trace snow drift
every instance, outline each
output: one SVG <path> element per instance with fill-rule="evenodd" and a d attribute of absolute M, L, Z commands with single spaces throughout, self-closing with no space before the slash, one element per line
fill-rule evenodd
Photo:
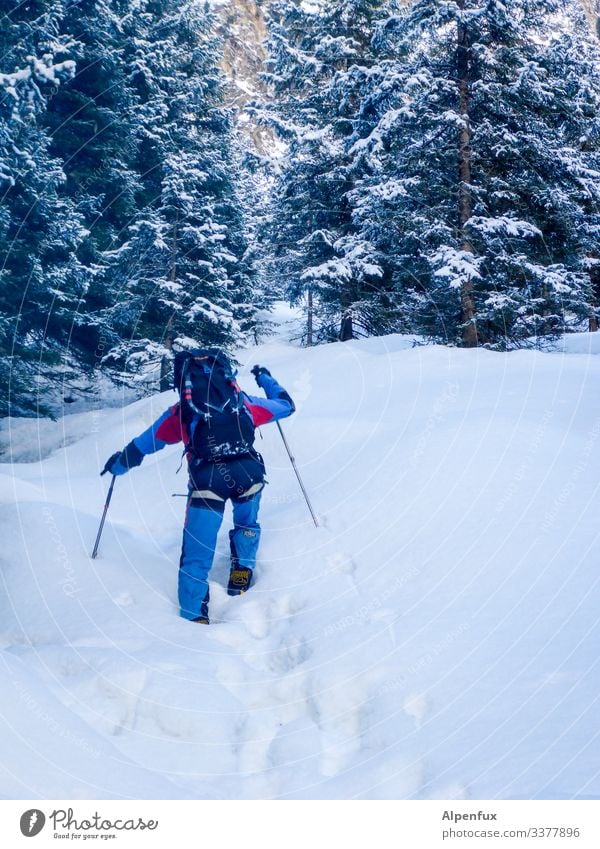
<path fill-rule="evenodd" d="M 185 473 L 177 474 L 179 449 L 166 449 L 117 482 L 98 560 L 89 559 L 108 483 L 97 475 L 106 458 L 149 424 L 176 397 L 170 392 L 125 407 L 79 414 L 50 428 L 12 421 L 2 436 L 16 457 L 43 460 L 0 465 L 1 592 L 0 626 L 3 740 L 0 795 L 9 798 L 600 798 L 597 768 L 598 652 L 598 393 L 600 362 L 582 337 L 562 351 L 498 353 L 412 346 L 410 339 L 394 336 L 300 350 L 278 340 L 242 353 L 241 385 L 256 391 L 248 371 L 255 362 L 265 363 L 294 397 L 299 411 L 283 424 L 322 524 L 313 526 L 275 427 L 265 428 L 256 445 L 266 458 L 269 480 L 261 512 L 263 534 L 255 587 L 244 597 L 227 597 L 228 550 L 225 521 L 211 578 L 211 627 L 201 627 L 177 618 L 176 577 L 185 498 Z"/>

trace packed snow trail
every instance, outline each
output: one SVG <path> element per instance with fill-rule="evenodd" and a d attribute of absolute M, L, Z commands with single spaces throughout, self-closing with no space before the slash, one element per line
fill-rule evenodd
<path fill-rule="evenodd" d="M 0 796 L 26 798 L 468 798 L 600 798 L 598 767 L 598 488 L 600 358 L 591 353 L 587 335 L 569 341 L 580 353 L 494 352 L 413 346 L 407 337 L 390 337 L 300 350 L 280 340 L 241 353 L 240 384 L 255 392 L 249 370 L 256 361 L 268 366 L 296 400 L 298 412 L 283 425 L 322 526 L 315 529 L 276 428 L 267 426 L 256 444 L 266 460 L 269 482 L 260 511 L 263 533 L 255 585 L 245 597 L 227 597 L 228 551 L 226 516 L 211 577 L 211 626 L 197 626 L 178 618 L 176 582 L 185 498 L 185 472 L 176 475 L 180 451 L 169 447 L 117 481 L 98 557 L 89 559 L 108 485 L 98 473 L 107 457 L 147 426 L 176 396 L 168 392 L 118 409 L 101 409 L 69 417 L 57 425 L 14 422 L 1 435 L 17 457 L 45 459 L 0 466 L 0 519 L 3 589 L 0 614 L 3 741 Z"/>

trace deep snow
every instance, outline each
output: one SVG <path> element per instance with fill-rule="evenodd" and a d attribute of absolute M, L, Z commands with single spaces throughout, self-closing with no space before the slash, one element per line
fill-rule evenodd
<path fill-rule="evenodd" d="M 293 348 L 282 337 L 242 353 L 241 386 L 256 392 L 249 370 L 256 361 L 266 364 L 297 400 L 298 413 L 283 424 L 323 527 L 314 528 L 275 427 L 265 427 L 256 444 L 267 460 L 269 482 L 262 508 L 263 537 L 255 587 L 245 597 L 229 598 L 224 591 L 228 571 L 225 521 L 211 580 L 211 627 L 190 624 L 177 616 L 176 580 L 184 501 L 185 472 L 176 473 L 181 451 L 169 447 L 117 482 L 99 558 L 89 559 L 108 482 L 97 475 L 106 458 L 149 424 L 176 397 L 170 392 L 117 409 L 91 411 L 39 428 L 39 442 L 31 424 L 13 421 L 4 433 L 16 456 L 32 461 L 0 465 L 1 598 L 0 603 L 2 757 L 0 795 L 9 798 L 600 798 L 598 727 L 598 484 L 600 360 L 596 338 L 584 334 L 554 353 L 466 351 L 439 347 L 412 347 L 412 340 L 398 336 L 304 349 Z"/>

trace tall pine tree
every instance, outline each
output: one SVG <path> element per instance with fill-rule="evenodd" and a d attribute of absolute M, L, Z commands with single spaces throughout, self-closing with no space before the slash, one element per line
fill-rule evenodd
<path fill-rule="evenodd" d="M 376 43 L 383 59 L 363 95 L 360 108 L 373 125 L 367 137 L 355 142 L 356 165 L 367 171 L 351 197 L 362 236 L 393 260 L 397 305 L 406 325 L 419 332 L 462 345 L 516 346 L 537 335 L 552 335 L 580 325 L 591 314 L 590 270 L 597 261 L 600 189 L 599 54 L 574 3 L 567 0 L 515 0 L 509 5 L 498 0 L 460 0 L 442 4 L 428 0 L 418 0 L 403 13 L 391 17 L 380 30 Z"/>
<path fill-rule="evenodd" d="M 73 42 L 59 34 L 64 11 L 63 3 L 33 0 L 27 4 L 1 3 L 0 54 L 2 63 L 0 77 L 0 371 L 0 382 L 9 389 L 0 402 L 0 415 L 47 412 L 69 370 L 61 360 L 63 351 L 68 348 L 73 325 L 80 301 L 86 290 L 88 278 L 76 256 L 85 234 L 81 219 L 72 203 L 60 194 L 65 177 L 60 161 L 51 152 L 50 138 L 41 123 L 50 101 L 74 75 L 75 65 L 69 57 Z"/>
<path fill-rule="evenodd" d="M 110 273 L 119 286 L 119 297 L 106 313 L 122 341 L 114 345 L 106 361 L 118 367 L 137 370 L 164 361 L 176 341 L 182 344 L 231 345 L 251 316 L 252 270 L 246 258 L 245 227 L 236 188 L 236 161 L 232 149 L 232 124 L 222 105 L 222 80 L 218 70 L 219 46 L 214 37 L 214 18 L 208 7 L 192 2 L 182 4 L 173 0 L 148 0 L 126 20 L 128 76 L 136 91 L 138 124 L 135 132 L 143 204 L 135 215 L 127 241 L 111 255 Z"/>
<path fill-rule="evenodd" d="M 357 176 L 349 153 L 348 138 L 361 133 L 362 119 L 357 108 L 357 94 L 376 61 L 371 45 L 373 32 L 386 4 L 372 0 L 341 0 L 307 5 L 287 0 L 276 0 L 269 9 L 270 43 L 267 79 L 274 99 L 256 113 L 277 132 L 286 145 L 273 206 L 271 236 L 276 247 L 279 274 L 288 281 L 288 296 L 297 300 L 307 291 L 316 303 L 318 337 L 348 339 L 359 333 L 382 332 L 390 327 L 382 322 L 372 304 L 384 298 L 388 279 L 385 256 L 372 250 L 372 245 L 358 238 L 352 215 L 351 195 Z"/>
<path fill-rule="evenodd" d="M 110 271 L 110 258 L 127 240 L 140 203 L 141 184 L 138 169 L 138 155 L 135 132 L 140 120 L 136 108 L 138 104 L 124 58 L 125 22 L 133 13 L 129 0 L 79 0 L 75 3 L 66 3 L 60 23 L 60 32 L 68 43 L 67 59 L 76 64 L 77 72 L 51 99 L 45 117 L 45 125 L 52 138 L 51 152 L 62 159 L 66 178 L 61 190 L 62 196 L 73 205 L 84 221 L 88 234 L 79 250 L 80 261 L 89 269 L 91 283 L 71 339 L 84 363 L 99 365 L 98 354 L 116 339 L 114 331 L 104 319 L 104 313 L 120 296 Z"/>

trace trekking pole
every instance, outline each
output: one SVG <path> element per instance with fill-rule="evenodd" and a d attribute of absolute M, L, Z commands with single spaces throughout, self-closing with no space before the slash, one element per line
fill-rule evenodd
<path fill-rule="evenodd" d="M 305 499 L 315 525 L 315 527 L 319 527 L 319 524 L 307 493 L 302 481 L 293 456 L 279 421 L 276 421 L 277 425 L 285 447 Z"/>
<path fill-rule="evenodd" d="M 107 513 L 112 496 L 116 476 L 113 474 L 107 496 L 101 521 L 95 543 L 91 558 L 96 559 L 98 548 L 104 525 Z"/>

